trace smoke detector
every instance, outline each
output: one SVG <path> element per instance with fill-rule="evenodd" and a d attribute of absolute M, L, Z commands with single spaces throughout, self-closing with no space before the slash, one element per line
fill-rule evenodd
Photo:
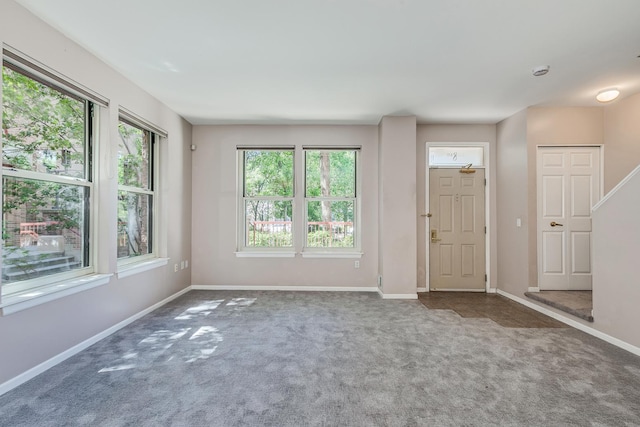
<path fill-rule="evenodd" d="M 545 75 L 549 72 L 550 68 L 550 66 L 549 65 L 546 65 L 542 66 L 538 66 L 532 69 L 533 76 L 537 76 L 536 77 Z"/>

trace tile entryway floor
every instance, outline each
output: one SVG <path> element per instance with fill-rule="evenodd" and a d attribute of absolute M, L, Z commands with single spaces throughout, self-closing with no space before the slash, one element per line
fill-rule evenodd
<path fill-rule="evenodd" d="M 446 309 L 451 310 L 466 318 L 489 318 L 503 327 L 512 328 L 565 328 L 569 326 L 500 295 L 493 294 L 462 292 L 427 292 L 418 294 L 423 305 L 430 309 Z"/>

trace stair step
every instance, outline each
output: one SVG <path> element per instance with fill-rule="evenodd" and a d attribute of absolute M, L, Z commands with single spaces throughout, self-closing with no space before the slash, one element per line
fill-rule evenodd
<path fill-rule="evenodd" d="M 65 256 L 59 256 L 51 258 L 45 258 L 33 260 L 27 260 L 20 262 L 9 262 L 9 260 L 4 261 L 3 266 L 3 270 L 24 269 L 31 269 L 35 267 L 35 269 L 53 264 L 61 264 L 71 262 L 75 257 L 71 255 Z"/>
<path fill-rule="evenodd" d="M 36 277 L 40 276 L 44 272 L 51 272 L 57 270 L 62 271 L 66 271 L 80 266 L 81 263 L 78 260 L 73 262 L 69 262 L 62 264 L 58 264 L 41 267 L 36 268 L 25 271 L 8 272 L 3 274 L 6 278 L 16 280 L 16 278 L 25 277 Z"/>

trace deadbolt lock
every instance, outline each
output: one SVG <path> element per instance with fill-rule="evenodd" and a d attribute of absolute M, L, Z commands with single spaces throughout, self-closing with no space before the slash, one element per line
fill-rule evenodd
<path fill-rule="evenodd" d="M 436 243 L 439 241 L 441 241 L 441 239 L 437 237 L 437 231 L 436 229 L 432 229 L 431 232 L 431 241 L 432 243 Z"/>

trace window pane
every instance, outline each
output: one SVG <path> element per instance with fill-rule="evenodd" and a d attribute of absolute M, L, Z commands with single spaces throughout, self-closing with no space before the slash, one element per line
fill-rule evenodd
<path fill-rule="evenodd" d="M 2 118 L 3 138 L 3 166 L 23 170 L 82 178 L 86 178 L 85 167 L 85 101 L 81 101 L 34 80 L 3 65 L 3 114 Z"/>
<path fill-rule="evenodd" d="M 150 152 L 150 141 L 151 135 L 149 131 L 146 131 L 123 122 L 119 122 L 118 176 L 120 185 L 132 186 L 144 189 L 150 189 L 150 163 L 151 159 Z"/>
<path fill-rule="evenodd" d="M 292 228 L 292 201 L 276 201 L 254 200 L 246 200 L 245 246 L 250 247 L 289 247 L 293 246 Z"/>
<path fill-rule="evenodd" d="M 356 152 L 352 150 L 340 150 L 320 151 L 308 150 L 305 152 L 306 164 L 306 197 L 355 197 L 356 158 Z"/>
<path fill-rule="evenodd" d="M 294 171 L 293 163 L 294 157 L 293 151 L 261 150 L 244 151 L 244 193 L 245 197 L 263 196 L 270 196 L 293 197 L 294 179 L 293 177 Z"/>
<path fill-rule="evenodd" d="M 43 181 L 9 177 L 5 176 L 3 180 L 2 265 L 2 280 L 4 284 L 45 276 L 86 266 L 88 262 L 85 252 L 84 230 L 88 220 L 85 208 L 85 201 L 88 197 L 89 189 L 81 186 L 69 185 Z"/>
<path fill-rule="evenodd" d="M 448 147 L 429 147 L 429 166 L 465 166 L 470 164 L 474 167 L 484 166 L 484 151 L 483 147 L 467 146 L 459 146 L 455 147 L 452 146 Z"/>
<path fill-rule="evenodd" d="M 153 196 L 124 191 L 118 191 L 118 258 L 133 257 L 147 254 L 152 252 L 151 239 L 151 227 L 152 227 L 150 214 L 152 211 Z"/>
<path fill-rule="evenodd" d="M 354 201 L 309 201 L 307 205 L 308 222 L 307 223 L 307 247 L 354 247 L 354 229 L 353 225 L 354 217 Z"/>

